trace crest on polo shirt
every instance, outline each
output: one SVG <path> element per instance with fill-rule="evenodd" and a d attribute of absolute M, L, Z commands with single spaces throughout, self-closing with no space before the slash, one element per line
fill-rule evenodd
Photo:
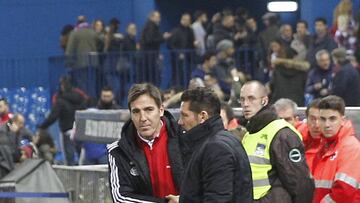
<path fill-rule="evenodd" d="M 134 167 L 133 166 L 130 170 L 130 174 L 133 176 L 139 176 L 138 170 Z"/>

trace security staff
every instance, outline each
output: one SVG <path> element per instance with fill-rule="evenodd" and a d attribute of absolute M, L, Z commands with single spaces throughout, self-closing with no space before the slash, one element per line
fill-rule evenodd
<path fill-rule="evenodd" d="M 248 132 L 245 135 L 242 141 L 250 161 L 252 173 L 254 197 L 255 202 L 282 202 L 286 203 L 299 202 L 311 202 L 313 195 L 314 187 L 314 183 L 310 176 L 310 173 L 304 157 L 304 148 L 301 139 L 301 135 L 288 123 L 284 120 L 278 118 L 275 112 L 268 104 L 268 97 L 264 85 L 257 81 L 249 81 L 242 86 L 240 93 L 240 100 L 243 110 L 243 115 L 247 121 L 246 127 Z"/>

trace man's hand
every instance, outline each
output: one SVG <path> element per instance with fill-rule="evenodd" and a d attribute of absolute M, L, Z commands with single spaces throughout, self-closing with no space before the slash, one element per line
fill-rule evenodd
<path fill-rule="evenodd" d="M 166 195 L 166 199 L 168 199 L 168 203 L 178 203 L 179 201 L 179 196 L 177 195 L 178 196 L 174 195 L 168 195 L 167 197 Z"/>
<path fill-rule="evenodd" d="M 314 89 L 316 90 L 320 90 L 322 88 L 322 84 L 319 82 L 314 84 Z"/>

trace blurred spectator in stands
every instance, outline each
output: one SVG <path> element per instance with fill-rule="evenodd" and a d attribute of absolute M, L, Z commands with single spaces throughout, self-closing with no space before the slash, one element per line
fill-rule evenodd
<path fill-rule="evenodd" d="M 215 68 L 214 67 L 214 72 L 218 80 L 220 86 L 225 95 L 223 96 L 226 102 L 229 98 L 233 82 L 234 82 L 234 77 L 240 74 L 237 70 L 235 66 L 235 62 L 233 56 L 235 51 L 234 47 L 234 43 L 230 40 L 224 40 L 220 42 L 219 42 L 216 47 L 218 53 L 217 56 L 217 62 L 218 62 Z"/>
<path fill-rule="evenodd" d="M 108 52 L 116 54 L 122 50 L 124 36 L 118 30 L 120 25 L 120 21 L 116 18 L 112 18 L 109 23 L 107 33 L 105 37 L 105 46 L 104 48 L 105 52 Z"/>
<path fill-rule="evenodd" d="M 360 77 L 358 72 L 351 64 L 346 58 L 346 50 L 343 48 L 336 48 L 331 53 L 335 66 L 335 75 L 333 79 L 332 94 L 336 95 L 344 99 L 346 106 L 360 106 Z"/>
<path fill-rule="evenodd" d="M 234 24 L 235 26 L 235 19 L 233 15 L 227 15 L 223 17 L 220 25 L 214 27 L 213 38 L 214 36 L 214 45 L 217 46 L 219 42 L 220 42 L 223 40 L 228 40 L 234 42 L 235 29 Z"/>
<path fill-rule="evenodd" d="M 239 122 L 235 116 L 233 111 L 232 109 L 227 103 L 223 102 L 221 104 L 221 109 L 220 113 L 224 126 L 225 129 L 230 130 L 236 129 L 239 125 Z"/>
<path fill-rule="evenodd" d="M 87 142 L 86 140 L 83 144 L 83 148 L 85 149 L 85 157 L 84 164 L 88 165 L 101 164 L 107 164 L 107 151 L 106 144 L 102 144 L 91 142 Z M 118 109 L 121 107 L 116 103 L 115 99 L 114 94 L 111 88 L 112 87 L 104 86 L 101 91 L 101 95 L 97 105 L 97 108 L 101 110 L 111 110 Z"/>
<path fill-rule="evenodd" d="M 139 45 L 136 40 L 137 30 L 136 24 L 134 23 L 129 23 L 127 27 L 126 32 L 127 32 L 124 38 L 123 52 L 124 51 L 135 51 L 139 49 L 140 48 Z"/>
<path fill-rule="evenodd" d="M 224 102 L 221 103 L 221 108 L 220 115 L 222 119 L 224 126 L 225 129 L 229 131 L 233 134 L 239 138 L 239 140 L 243 140 L 242 139 L 247 131 L 246 132 L 246 128 L 240 125 L 241 124 L 239 120 L 239 119 L 236 118 L 233 110 L 229 104 Z"/>
<path fill-rule="evenodd" d="M 259 32 L 257 22 L 255 18 L 256 17 L 248 17 L 246 20 L 246 27 L 248 35 L 248 38 L 247 43 L 248 47 L 255 49 L 257 49 L 260 47 L 260 43 Z"/>
<path fill-rule="evenodd" d="M 0 125 L 5 123 L 9 121 L 8 120 L 12 118 L 14 116 L 12 115 L 14 114 L 10 113 L 9 108 L 9 104 L 6 98 L 0 98 Z"/>
<path fill-rule="evenodd" d="M 220 12 L 216 12 L 212 17 L 211 20 L 208 24 L 206 28 L 207 37 L 206 38 L 206 45 L 207 49 L 215 49 L 216 47 L 216 45 L 214 39 L 214 31 L 215 27 L 221 26 L 222 18 L 222 16 Z"/>
<path fill-rule="evenodd" d="M 202 63 L 197 66 L 198 67 L 194 69 L 191 74 L 191 79 L 199 80 L 198 81 L 198 82 L 204 85 L 204 78 L 205 74 L 209 73 L 212 71 L 214 71 L 214 69 L 217 63 L 216 53 L 213 51 L 207 51 L 202 57 Z"/>
<path fill-rule="evenodd" d="M 262 16 L 263 23 L 265 26 L 264 30 L 261 31 L 259 35 L 260 41 L 260 59 L 260 68 L 265 74 L 264 73 L 264 78 L 262 79 L 263 83 L 268 82 L 270 73 L 269 74 L 268 64 L 270 64 L 270 61 L 267 54 L 270 47 L 270 43 L 276 39 L 278 38 L 279 34 L 279 24 L 278 26 L 279 17 L 276 13 L 272 13 L 268 12 Z"/>
<path fill-rule="evenodd" d="M 9 130 L 15 133 L 17 146 L 20 147 L 21 152 L 21 156 L 20 161 L 22 161 L 29 158 L 32 158 L 34 154 L 34 150 L 35 146 L 32 142 L 33 135 L 30 131 L 30 130 L 25 127 L 25 119 L 23 115 L 19 114 L 15 114 L 13 118 L 11 120 L 12 122 Z"/>
<path fill-rule="evenodd" d="M 140 42 L 141 50 L 150 51 L 159 51 L 161 43 L 162 43 L 171 36 L 171 34 L 167 32 L 163 33 L 163 35 L 160 31 L 161 14 L 157 11 L 153 11 L 149 16 L 148 20 L 145 25 L 142 32 Z"/>
<path fill-rule="evenodd" d="M 52 106 L 50 114 L 47 117 L 37 128 L 43 129 L 47 128 L 58 120 L 59 120 L 59 126 L 61 131 L 60 135 L 60 141 L 62 149 L 64 156 L 64 161 L 65 165 L 75 165 L 76 163 L 74 157 L 76 150 L 74 141 L 70 140 L 70 136 L 75 118 L 75 111 L 78 110 L 85 109 L 88 99 L 87 95 L 86 95 L 78 89 L 73 88 L 70 77 L 66 76 L 60 78 L 60 89 L 58 93 L 54 97 Z"/>
<path fill-rule="evenodd" d="M 280 99 L 276 101 L 273 105 L 277 115 L 279 116 L 277 117 L 284 119 L 296 128 L 300 125 L 301 125 L 301 122 L 297 114 L 297 109 L 298 107 L 296 103 L 290 99 L 284 98 L 280 98 Z"/>
<path fill-rule="evenodd" d="M 235 19 L 235 23 L 237 27 L 241 27 L 245 26 L 246 22 L 246 20 L 247 20 L 249 16 L 249 12 L 246 8 L 242 7 L 237 7 L 239 8 L 236 8 L 234 15 Z"/>
<path fill-rule="evenodd" d="M 296 27 L 296 33 L 294 34 L 294 38 L 291 43 L 290 47 L 294 50 L 296 51 L 295 59 L 304 60 L 305 60 L 305 58 L 311 42 L 311 37 L 308 31 L 308 25 L 307 21 L 303 20 L 301 20 L 297 22 Z"/>
<path fill-rule="evenodd" d="M 206 87 L 207 87 L 213 90 L 216 94 L 219 97 L 220 101 L 225 101 L 230 96 L 226 93 L 225 93 L 221 87 L 221 85 L 219 79 L 215 73 L 213 72 L 212 72 L 205 74 L 204 79 L 205 88 Z"/>
<path fill-rule="evenodd" d="M 54 162 L 54 156 L 56 152 L 56 148 L 53 140 L 51 136 L 48 131 L 40 129 L 36 132 L 36 133 L 33 139 L 33 141 L 36 147 L 37 151 L 37 157 L 49 161 L 52 165 Z"/>
<path fill-rule="evenodd" d="M 302 123 L 301 125 L 297 127 L 297 129 L 302 135 L 305 151 L 306 160 L 309 167 L 311 173 L 313 174 L 313 161 L 316 155 L 319 151 L 321 146 L 321 132 L 319 123 L 320 121 L 319 104 L 321 100 L 319 98 L 312 101 L 311 101 L 307 108 L 305 112 L 306 116 L 306 119 Z"/>
<path fill-rule="evenodd" d="M 340 15 L 338 18 L 338 23 L 337 21 L 338 26 L 337 30 L 336 30 L 334 38 L 337 43 L 339 47 L 344 47 L 347 51 L 349 53 L 353 53 L 355 48 L 356 41 L 356 37 L 352 26 L 350 20 L 351 20 L 351 16 L 347 15 Z"/>
<path fill-rule="evenodd" d="M 317 63 L 312 67 L 308 73 L 305 91 L 305 95 L 310 97 L 309 101 L 310 100 L 321 97 L 325 97 L 331 93 L 332 75 L 333 71 L 333 67 L 331 63 L 330 55 L 327 50 L 322 49 L 324 50 L 319 50 L 316 54 L 316 59 Z"/>
<path fill-rule="evenodd" d="M 74 27 L 73 25 L 67 24 L 69 25 L 65 25 L 62 29 L 60 37 L 60 46 L 63 50 L 65 53 L 67 45 L 71 31 L 73 31 Z"/>
<path fill-rule="evenodd" d="M 247 46 L 249 39 L 249 35 L 246 24 L 246 21 L 249 15 L 249 14 L 248 10 L 242 7 L 238 7 L 235 12 L 234 19 L 235 17 L 235 22 L 234 31 L 235 35 L 234 36 L 234 44 L 236 48 Z"/>
<path fill-rule="evenodd" d="M 315 158 L 313 163 L 314 165 L 313 177 L 315 181 L 315 189 L 313 203 L 328 202 L 359 202 L 356 196 L 359 198 L 359 191 L 358 187 L 360 180 L 360 171 L 357 166 L 360 161 L 360 145 L 359 141 L 356 137 L 356 133 L 352 127 L 346 124 L 345 115 L 345 104 L 344 100 L 337 96 L 331 95 L 322 99 L 319 105 L 320 113 L 320 127 L 324 143 Z"/>
<path fill-rule="evenodd" d="M 309 64 L 307 62 L 299 61 L 292 60 L 291 54 L 286 53 L 285 49 L 280 41 L 276 40 L 271 43 L 271 51 L 269 57 L 271 60 L 271 68 L 274 69 L 270 82 L 271 97 L 271 101 L 274 102 L 281 98 L 287 98 L 292 100 L 298 104 L 296 105 L 303 106 L 304 104 L 304 94 L 306 78 L 306 70 L 309 68 Z"/>
<path fill-rule="evenodd" d="M 346 16 L 351 18 L 352 16 L 352 4 L 351 0 L 340 0 L 333 12 L 333 19 L 331 31 L 332 34 L 335 34 L 337 30 L 341 27 L 339 17 Z"/>
<path fill-rule="evenodd" d="M 150 82 L 156 85 L 159 85 L 161 68 L 160 63 L 163 57 L 159 55 L 160 45 L 172 35 L 169 32 L 161 33 L 160 30 L 161 14 L 157 11 L 151 12 L 145 25 L 142 31 L 140 41 L 140 49 L 147 52 L 144 53 L 142 66 L 136 72 L 139 76 L 141 82 Z"/>
<path fill-rule="evenodd" d="M 192 65 L 194 57 L 192 50 L 194 49 L 195 39 L 193 30 L 191 27 L 191 14 L 185 13 L 181 16 L 180 25 L 173 29 L 171 33 L 171 37 L 168 40 L 168 46 L 171 51 L 171 55 L 172 75 L 171 80 L 173 86 L 182 86 L 184 87 L 189 79 L 191 72 Z"/>
<path fill-rule="evenodd" d="M 180 23 L 177 27 L 173 29 L 171 33 L 171 37 L 168 39 L 168 43 L 169 47 L 171 50 L 178 49 L 194 49 L 195 40 L 193 28 L 192 30 L 191 25 L 191 15 L 187 13 L 183 13 L 181 17 Z"/>
<path fill-rule="evenodd" d="M 9 172 L 13 169 L 15 163 L 20 162 L 28 158 L 32 158 L 34 150 L 31 142 L 32 138 L 31 134 L 28 130 L 24 128 L 24 124 L 25 120 L 21 114 L 15 114 L 13 118 L 9 120 L 5 123 L 0 125 L 0 156 L 1 160 L 0 165 L 0 177 Z"/>
<path fill-rule="evenodd" d="M 215 27 L 221 24 L 222 16 L 223 15 L 219 12 L 218 12 L 214 14 L 211 18 L 210 22 L 207 24 L 206 29 L 207 36 L 209 36 L 213 34 L 214 28 Z M 209 48 L 208 45 L 207 47 Z"/>
<path fill-rule="evenodd" d="M 75 86 L 87 91 L 91 96 L 96 96 L 96 84 L 92 79 L 97 77 L 95 68 L 99 66 L 99 59 L 97 54 L 99 41 L 98 37 L 96 33 L 91 27 L 87 21 L 85 16 L 79 16 L 75 29 L 71 32 L 67 46 L 66 50 L 67 62 L 69 67 L 71 67 L 70 74 L 72 77 Z"/>
<path fill-rule="evenodd" d="M 328 30 L 328 27 L 326 19 L 322 18 L 317 18 L 315 21 L 315 34 L 312 38 L 312 41 L 306 56 L 306 60 L 311 64 L 315 64 L 316 62 L 315 56 L 318 51 L 324 49 L 328 51 L 329 53 L 338 46 L 337 45 L 336 43 L 333 39 Z"/>
<path fill-rule="evenodd" d="M 126 81 L 125 81 L 124 77 L 127 77 L 127 72 L 129 68 L 127 62 L 123 56 L 122 52 L 124 45 L 124 38 L 123 34 L 118 31 L 120 25 L 120 21 L 116 18 L 112 18 L 109 23 L 108 27 L 108 31 L 106 35 L 105 42 L 105 52 L 107 52 L 106 56 L 105 65 L 103 73 L 105 80 L 105 85 L 110 86 L 115 90 L 117 98 L 120 99 L 124 92 L 123 85 Z"/>
<path fill-rule="evenodd" d="M 129 69 L 127 70 L 128 74 L 127 82 L 132 79 L 136 82 L 139 82 L 139 76 L 136 72 L 135 70 L 140 66 L 139 61 L 139 55 L 134 53 L 140 49 L 140 45 L 137 40 L 136 38 L 137 34 L 137 28 L 136 24 L 132 23 L 129 23 L 126 30 L 126 34 L 124 40 L 123 51 L 126 53 L 123 53 L 124 57 L 128 60 L 124 61 L 128 64 L 127 66 Z M 130 71 L 130 67 L 131 68 L 135 71 Z M 123 97 L 119 97 L 119 99 L 124 97 L 122 96 Z"/>
<path fill-rule="evenodd" d="M 252 77 L 252 79 L 262 81 L 264 80 L 264 71 L 261 67 L 261 59 L 262 55 L 261 51 L 262 53 L 261 39 L 260 41 L 258 26 L 255 17 L 249 16 L 246 20 L 246 26 L 247 34 L 245 43 L 242 48 L 249 48 L 249 50 L 245 50 L 249 58 L 249 62 L 252 63 L 250 73 Z"/>
<path fill-rule="evenodd" d="M 200 56 L 204 55 L 206 50 L 205 39 L 207 34 L 205 28 L 207 21 L 207 16 L 206 12 L 198 10 L 194 14 L 194 22 L 191 27 L 193 29 L 196 42 L 196 46 L 197 54 Z"/>
<path fill-rule="evenodd" d="M 278 15 L 274 13 L 267 13 L 262 16 L 262 19 L 265 26 L 265 28 L 260 34 L 260 38 L 263 49 L 263 53 L 267 53 L 268 48 L 270 47 L 270 43 L 276 39 L 279 36 Z"/>
<path fill-rule="evenodd" d="M 94 20 L 92 24 L 92 28 L 93 28 L 97 35 L 98 39 L 97 51 L 101 53 L 102 52 L 104 51 L 105 37 L 106 33 L 105 31 L 104 22 L 102 20 L 98 19 L 96 20 Z"/>
<path fill-rule="evenodd" d="M 296 53 L 291 47 L 291 43 L 293 40 L 293 32 L 292 28 L 290 24 L 282 24 L 280 27 L 280 31 L 278 39 L 283 45 L 287 53 L 291 53 L 293 57 Z"/>

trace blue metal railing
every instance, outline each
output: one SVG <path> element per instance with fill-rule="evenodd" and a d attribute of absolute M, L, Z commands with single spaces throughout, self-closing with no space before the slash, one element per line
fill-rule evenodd
<path fill-rule="evenodd" d="M 158 86 L 162 89 L 166 89 L 170 87 L 175 86 L 186 88 L 189 81 L 191 73 L 200 62 L 200 57 L 192 50 L 178 50 L 174 51 L 163 51 L 159 52 L 151 51 L 145 51 L 114 53 L 103 54 L 91 53 L 85 56 L 76 56 L 72 57 L 58 56 L 49 58 L 50 78 L 50 88 L 52 92 L 55 86 L 54 81 L 57 82 L 60 74 L 70 74 L 74 80 L 75 85 L 86 91 L 91 96 L 97 97 L 102 86 L 107 85 L 113 87 L 114 91 L 118 93 L 117 97 L 122 101 L 126 97 L 127 91 L 132 83 L 146 82 L 150 82 Z M 256 67 L 257 59 L 256 52 L 250 49 L 240 49 L 235 52 L 234 56 L 235 66 L 240 70 L 249 75 L 256 74 L 254 67 Z"/>
<path fill-rule="evenodd" d="M 167 51 L 153 52 L 145 51 L 100 54 L 96 53 L 91 53 L 85 56 L 68 57 L 62 56 L 43 57 L 11 58 L 0 57 L 0 88 L 17 89 L 21 87 L 32 88 L 42 87 L 49 91 L 48 95 L 52 95 L 59 88 L 59 76 L 67 74 L 73 75 L 76 85 L 86 91 L 90 96 L 97 97 L 102 86 L 108 85 L 113 87 L 121 104 L 125 104 L 124 99 L 131 84 L 141 82 L 151 82 L 158 86 L 162 89 L 166 89 L 172 86 L 186 87 L 190 78 L 191 71 L 200 63 L 200 57 L 195 54 L 195 51 L 185 50 L 177 50 L 175 51 Z M 255 69 L 258 60 L 254 51 L 250 49 L 240 49 L 235 52 L 234 56 L 235 66 L 240 70 L 252 76 L 256 74 Z"/>

